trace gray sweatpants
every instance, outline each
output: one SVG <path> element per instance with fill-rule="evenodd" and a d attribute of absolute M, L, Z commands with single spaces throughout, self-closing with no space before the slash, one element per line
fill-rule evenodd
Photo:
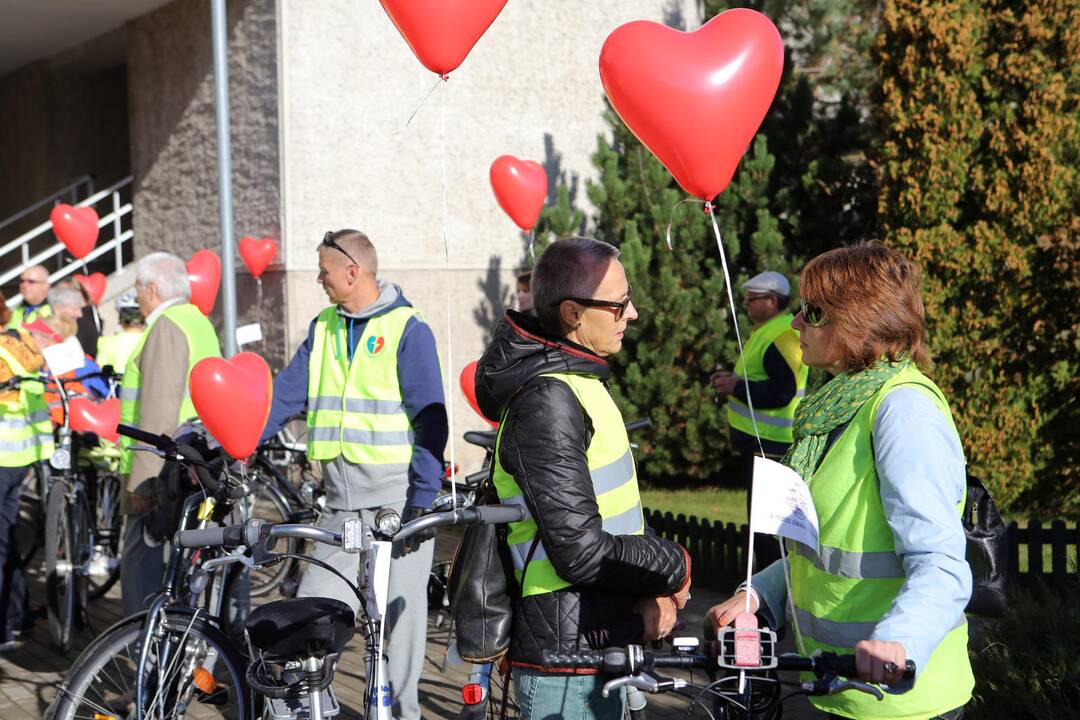
<path fill-rule="evenodd" d="M 434 550 L 434 540 L 426 540 L 415 550 L 405 553 L 401 543 L 394 544 L 391 562 L 387 611 L 383 646 L 386 657 L 387 674 L 393 699 L 392 712 L 396 720 L 418 720 L 421 716 L 418 695 L 418 684 L 425 660 L 427 617 L 427 586 Z M 360 601 L 340 579 L 322 568 L 308 564 L 298 591 L 297 597 L 332 597 L 348 604 L 357 613 Z M 330 565 L 351 580 L 359 577 L 361 556 L 319 543 L 311 551 L 312 556 Z M 373 524 L 378 507 L 353 511 L 327 509 L 318 525 L 340 533 L 344 518 L 360 516 L 365 525 Z M 384 505 L 402 513 L 405 502 Z"/>

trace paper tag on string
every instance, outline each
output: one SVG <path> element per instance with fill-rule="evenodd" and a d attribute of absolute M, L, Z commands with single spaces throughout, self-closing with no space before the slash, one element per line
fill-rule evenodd
<path fill-rule="evenodd" d="M 818 516 L 808 487 L 798 473 L 781 463 L 759 456 L 754 456 L 752 500 L 750 527 L 754 533 L 778 535 L 800 542 L 818 552 L 819 546 L 819 531 Z"/>
<path fill-rule="evenodd" d="M 238 346 L 259 342 L 263 340 L 263 336 L 261 331 L 261 327 L 259 323 L 254 323 L 236 327 L 236 340 Z"/>
<path fill-rule="evenodd" d="M 81 345 L 76 337 L 72 336 L 63 342 L 43 349 L 42 353 L 51 372 L 58 376 L 82 368 L 86 362 L 85 354 Z"/>

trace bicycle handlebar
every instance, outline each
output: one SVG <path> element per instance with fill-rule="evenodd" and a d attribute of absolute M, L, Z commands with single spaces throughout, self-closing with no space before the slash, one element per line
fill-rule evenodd
<path fill-rule="evenodd" d="M 117 427 L 117 433 L 154 447 L 167 455 L 175 454 L 177 458 L 186 463 L 194 470 L 201 484 L 213 494 L 224 493 L 229 499 L 238 499 L 249 494 L 249 489 L 243 486 L 223 486 L 214 473 L 221 470 L 219 463 L 206 461 L 200 452 L 189 445 L 177 442 L 167 435 L 150 433 L 139 428 L 121 423 Z"/>
<path fill-rule="evenodd" d="M 629 433 L 652 427 L 652 421 L 648 418 L 641 419 L 626 423 L 626 431 Z"/>

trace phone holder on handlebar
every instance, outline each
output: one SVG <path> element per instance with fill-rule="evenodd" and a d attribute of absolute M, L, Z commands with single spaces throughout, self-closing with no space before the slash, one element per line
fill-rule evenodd
<path fill-rule="evenodd" d="M 718 630 L 717 652 L 717 663 L 719 667 L 730 670 L 768 670 L 778 666 L 778 643 L 776 633 L 767 627 L 759 628 L 739 628 L 728 626 Z M 740 645 L 749 641 L 756 641 L 759 649 L 759 658 L 757 664 L 747 664 L 740 655 Z"/>

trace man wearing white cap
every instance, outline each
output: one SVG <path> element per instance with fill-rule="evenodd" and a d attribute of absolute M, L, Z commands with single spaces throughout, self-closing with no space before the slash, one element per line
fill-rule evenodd
<path fill-rule="evenodd" d="M 792 441 L 792 427 L 795 410 L 805 393 L 808 368 L 802 361 L 799 333 L 790 326 L 794 316 L 787 310 L 791 286 L 785 276 L 775 271 L 764 271 L 742 285 L 744 291 L 743 306 L 754 328 L 735 367 L 734 373 L 722 371 L 713 374 L 711 381 L 719 397 L 727 396 L 727 412 L 732 449 L 740 458 L 740 473 L 747 487 L 749 508 L 754 456 L 763 450 L 766 456 L 778 460 L 785 454 Z M 755 552 L 761 568 L 780 556 L 774 541 L 762 537 L 765 542 L 756 543 Z M 752 400 L 753 414 L 746 400 L 747 385 Z M 755 419 L 761 446 L 755 436 Z"/>

